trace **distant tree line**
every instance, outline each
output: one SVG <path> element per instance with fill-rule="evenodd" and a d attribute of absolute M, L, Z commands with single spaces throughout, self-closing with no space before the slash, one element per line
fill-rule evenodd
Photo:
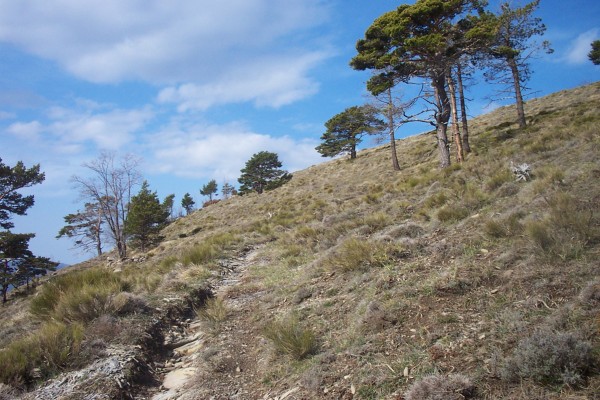
<path fill-rule="evenodd" d="M 129 154 L 119 159 L 112 153 L 101 153 L 97 159 L 83 165 L 88 172 L 86 176 L 74 176 L 72 180 L 85 203 L 83 209 L 64 217 L 65 225 L 58 233 L 57 238 L 67 237 L 73 240 L 76 248 L 102 255 L 106 240 L 114 246 L 120 259 L 126 259 L 129 245 L 144 251 L 161 241 L 160 231 L 175 218 L 173 209 L 175 194 L 170 194 L 161 202 L 156 192 L 151 190 L 148 182 L 142 179 L 138 168 L 139 160 Z M 252 156 L 241 171 L 239 190 L 227 182 L 222 185 L 221 192 L 224 200 L 238 194 L 243 195 L 252 192 L 260 193 L 280 186 L 291 179 L 292 175 L 281 169 L 282 164 L 275 153 L 262 151 Z M 209 198 L 202 206 L 206 207 L 219 201 L 216 197 L 219 190 L 216 180 L 212 179 L 200 188 L 200 194 Z M 190 193 L 185 193 L 181 200 L 181 206 L 187 215 L 193 212 L 196 204 Z M 132 193 L 142 182 L 137 194 Z"/>
<path fill-rule="evenodd" d="M 450 166 L 450 145 L 454 145 L 457 163 L 472 149 L 469 142 L 465 90 L 465 80 L 476 71 L 483 71 L 484 78 L 489 82 L 499 83 L 501 88 L 497 93 L 501 98 L 510 92 L 515 100 L 517 113 L 516 120 L 520 127 L 526 127 L 523 94 L 531 74 L 529 60 L 538 51 L 553 52 L 548 42 L 535 43 L 532 38 L 544 34 L 546 28 L 539 18 L 532 16 L 539 5 L 539 0 L 535 0 L 521 7 L 513 7 L 511 2 L 501 3 L 499 12 L 493 13 L 485 9 L 488 3 L 478 0 L 418 0 L 413 4 L 404 4 L 376 19 L 356 45 L 357 55 L 349 62 L 352 69 L 369 70 L 374 73 L 365 86 L 373 97 L 373 104 L 349 107 L 326 122 L 326 132 L 321 136 L 322 143 L 316 148 L 318 152 L 327 157 L 348 153 L 351 159 L 356 157 L 356 148 L 365 134 L 388 134 L 390 138 L 393 169 L 400 169 L 395 147 L 395 133 L 399 127 L 408 122 L 427 122 L 435 128 L 440 168 Z M 412 99 L 403 100 L 394 93 L 402 84 L 420 87 L 419 94 Z M 421 105 L 419 111 L 409 112 L 415 105 Z M 448 133 L 449 124 L 452 128 L 450 140 Z"/>

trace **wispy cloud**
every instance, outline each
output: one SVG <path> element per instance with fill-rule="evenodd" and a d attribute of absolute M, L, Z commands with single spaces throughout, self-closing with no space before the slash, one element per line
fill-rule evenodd
<path fill-rule="evenodd" d="M 160 95 L 164 101 L 179 101 L 181 109 L 197 108 L 204 109 L 212 105 L 248 101 L 261 105 L 277 107 L 316 93 L 317 85 L 310 77 L 310 70 L 327 56 L 320 38 L 311 30 L 327 20 L 329 11 L 321 0 L 235 0 L 224 2 L 205 0 L 174 0 L 170 2 L 136 2 L 116 0 L 61 0 L 50 3 L 42 0 L 0 1 L 0 40 L 10 43 L 32 54 L 55 61 L 77 77 L 94 83 L 116 83 L 128 80 L 143 81 L 158 85 L 172 85 Z"/>
<path fill-rule="evenodd" d="M 253 154 L 263 150 L 276 152 L 281 160 L 290 171 L 294 171 L 305 168 L 322 160 L 314 149 L 317 144 L 314 140 L 296 139 L 288 136 L 278 137 L 254 132 L 243 124 L 235 122 L 221 125 L 209 124 L 199 124 L 187 127 L 179 126 L 173 126 L 164 129 L 152 136 L 150 142 L 148 168 L 151 172 L 200 179 L 216 179 L 234 182 L 240 174 L 240 170 Z"/>
<path fill-rule="evenodd" d="M 600 38 L 600 28 L 593 28 L 577 36 L 571 43 L 564 57 L 560 59 L 567 63 L 573 65 L 589 63 L 588 54 L 591 50 L 591 43 L 595 40 Z"/>

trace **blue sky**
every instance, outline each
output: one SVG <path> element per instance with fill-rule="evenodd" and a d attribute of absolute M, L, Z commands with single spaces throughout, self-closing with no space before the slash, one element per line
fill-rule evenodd
<path fill-rule="evenodd" d="M 36 232 L 30 246 L 35 254 L 70 264 L 90 257 L 73 250 L 69 239 L 53 239 L 63 225 L 63 216 L 82 208 L 69 177 L 86 174 L 81 165 L 96 158 L 102 150 L 135 154 L 142 158 L 141 172 L 161 198 L 174 192 L 177 206 L 187 191 L 200 203 L 199 188 L 210 179 L 235 184 L 240 170 L 253 153 L 264 150 L 277 152 L 286 169 L 293 171 L 324 161 L 314 149 L 328 119 L 348 107 L 365 103 L 364 83 L 370 74 L 351 70 L 347 64 L 355 54 L 354 44 L 376 17 L 404 3 L 386 0 L 171 0 L 0 0 L 0 157 L 10 166 L 20 160 L 29 166 L 40 162 L 47 181 L 31 189 L 37 201 L 26 217 L 14 217 L 16 232 Z M 539 96 L 599 80 L 600 69 L 587 59 L 590 41 L 600 38 L 600 2 L 593 0 L 542 0 L 538 13 L 548 28 L 544 38 L 551 41 L 556 53 L 534 60 L 531 86 Z M 483 96 L 493 88 L 481 82 L 470 90 L 472 116 L 481 113 L 489 102 Z M 401 132 L 401 136 L 418 132 L 423 127 L 413 127 Z"/>

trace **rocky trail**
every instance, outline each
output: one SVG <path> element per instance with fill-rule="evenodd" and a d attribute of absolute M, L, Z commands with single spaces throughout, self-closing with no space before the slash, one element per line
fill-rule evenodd
<path fill-rule="evenodd" d="M 157 371 L 162 382 L 159 387 L 152 390 L 136 399 L 166 400 L 185 399 L 247 399 L 256 398 L 275 399 L 294 398 L 289 396 L 294 392 L 272 397 L 268 394 L 259 397 L 253 388 L 257 381 L 256 374 L 261 362 L 257 354 L 253 354 L 257 341 L 263 340 L 256 328 L 248 325 L 247 315 L 255 310 L 261 292 L 245 293 L 239 289 L 241 283 L 246 277 L 249 267 L 261 262 L 259 257 L 260 247 L 254 247 L 245 250 L 239 257 L 222 261 L 222 276 L 213 281 L 211 289 L 215 298 L 222 299 L 228 311 L 228 317 L 216 327 L 200 319 L 191 320 L 183 326 L 175 326 L 166 336 L 165 346 L 173 348 L 172 356 L 158 366 Z"/>

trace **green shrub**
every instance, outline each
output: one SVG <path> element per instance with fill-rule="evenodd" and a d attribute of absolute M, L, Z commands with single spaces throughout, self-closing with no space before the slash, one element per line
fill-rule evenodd
<path fill-rule="evenodd" d="M 520 342 L 514 351 L 513 356 L 505 359 L 500 371 L 500 376 L 504 379 L 510 381 L 526 378 L 540 383 L 553 385 L 558 384 L 564 384 L 572 386 L 577 386 L 582 384 L 585 378 L 591 371 L 594 361 L 591 344 L 580 339 L 575 335 L 571 333 L 552 332 L 547 330 L 540 330 Z"/>
<path fill-rule="evenodd" d="M 282 354 L 286 354 L 297 360 L 303 359 L 317 352 L 318 347 L 316 338 L 313 332 L 309 329 L 303 328 L 296 317 L 289 317 L 278 321 L 274 321 L 268 324 L 263 330 L 263 335 L 271 341 L 277 351 Z"/>

